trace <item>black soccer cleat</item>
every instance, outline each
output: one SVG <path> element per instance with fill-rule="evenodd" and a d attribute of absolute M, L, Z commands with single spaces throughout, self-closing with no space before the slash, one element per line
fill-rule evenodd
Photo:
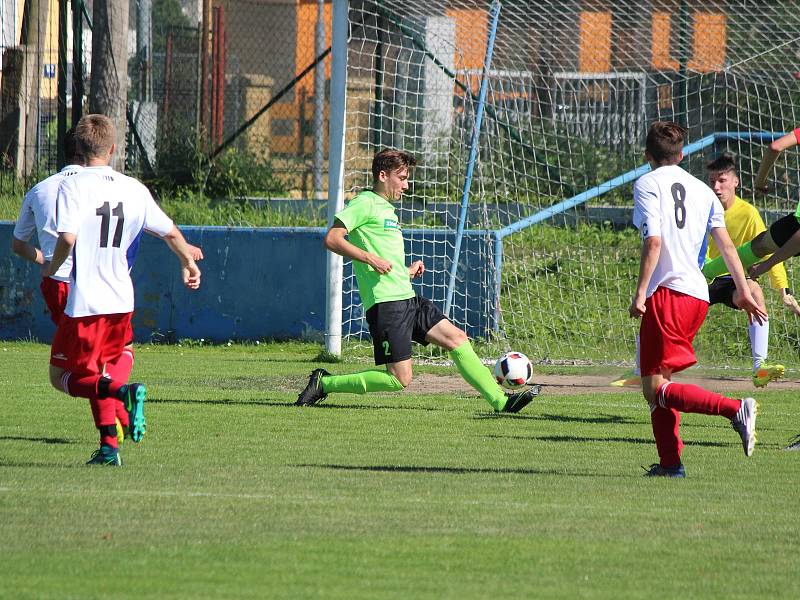
<path fill-rule="evenodd" d="M 507 395 L 507 400 L 505 406 L 498 412 L 509 413 L 518 413 L 534 399 L 540 392 L 542 386 L 538 385 L 533 385 L 524 391 Z"/>
<path fill-rule="evenodd" d="M 299 395 L 295 405 L 302 406 L 312 406 L 325 399 L 328 395 L 322 390 L 321 377 L 331 375 L 326 370 L 319 368 L 311 372 L 307 386 Z"/>

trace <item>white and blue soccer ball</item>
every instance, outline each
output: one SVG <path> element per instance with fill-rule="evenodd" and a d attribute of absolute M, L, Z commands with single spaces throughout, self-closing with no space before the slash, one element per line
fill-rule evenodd
<path fill-rule="evenodd" d="M 500 385 L 509 389 L 517 389 L 529 383 L 532 377 L 533 371 L 532 365 L 527 356 L 519 352 L 514 351 L 510 351 L 499 358 L 495 364 L 494 373 L 496 380 Z"/>

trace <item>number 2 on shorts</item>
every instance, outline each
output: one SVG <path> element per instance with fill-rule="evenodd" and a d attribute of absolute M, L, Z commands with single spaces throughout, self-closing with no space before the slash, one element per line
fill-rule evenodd
<path fill-rule="evenodd" d="M 391 354 L 390 350 L 389 343 L 388 341 L 383 341 L 382 343 L 383 351 L 385 356 L 390 356 Z"/>

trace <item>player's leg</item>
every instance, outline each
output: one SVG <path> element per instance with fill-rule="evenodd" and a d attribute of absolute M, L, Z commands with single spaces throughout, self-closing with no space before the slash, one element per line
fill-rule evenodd
<path fill-rule="evenodd" d="M 402 391 L 412 378 L 411 364 L 412 349 L 411 344 L 411 332 L 413 327 L 414 307 L 410 300 L 402 300 L 375 304 L 365 313 L 373 343 L 375 366 L 386 366 L 388 370 L 374 369 L 343 375 L 332 375 L 324 369 L 316 369 L 311 373 L 307 384 L 294 404 L 302 406 L 311 406 L 325 399 L 329 393 L 350 393 L 363 394 L 371 392 Z M 405 384 L 394 374 L 393 370 L 401 374 L 406 382 Z"/>
<path fill-rule="evenodd" d="M 766 362 L 768 351 L 769 321 L 759 323 L 751 319 L 748 328 L 748 335 L 750 340 L 753 363 L 752 380 L 756 387 L 765 387 L 769 382 L 784 377 L 785 367 L 779 364 L 770 364 Z M 748 285 L 752 295 L 761 309 L 766 311 L 763 291 L 757 282 L 748 279 Z M 732 303 L 738 308 L 740 304 L 741 293 L 735 289 L 732 293 Z"/>
<path fill-rule="evenodd" d="M 83 370 L 89 367 L 83 367 L 77 362 L 71 362 L 69 370 L 50 364 L 50 382 L 57 389 L 73 396 L 88 398 L 94 423 L 100 435 L 100 448 L 95 451 L 87 464 L 94 464 L 114 466 L 121 466 L 121 459 L 118 451 L 119 435 L 116 424 L 116 401 L 112 398 L 101 398 L 97 391 L 97 385 L 102 376 Z"/>
<path fill-rule="evenodd" d="M 104 372 L 108 377 L 115 381 L 128 383 L 134 363 L 134 353 L 132 341 L 127 344 L 118 358 L 106 364 Z M 128 429 L 129 425 L 129 416 L 124 404 L 121 400 L 116 399 L 116 416 L 118 424 L 118 435 L 121 443 L 124 438 L 124 431 Z M 132 340 L 132 331 L 130 340 Z"/>
<path fill-rule="evenodd" d="M 751 266 L 759 261 L 765 256 L 775 251 L 776 248 L 769 250 L 773 241 L 769 237 L 768 232 L 762 232 L 751 241 L 737 247 L 737 253 L 745 271 Z M 721 255 L 711 260 L 706 261 L 701 270 L 706 278 L 713 279 L 728 272 L 728 268 L 725 264 L 723 257 Z"/>
<path fill-rule="evenodd" d="M 450 321 L 427 299 L 419 298 L 419 318 L 414 334 L 415 342 L 423 335 L 423 343 L 432 343 L 448 351 L 462 378 L 481 394 L 496 412 L 518 412 L 533 400 L 539 390 L 539 386 L 533 386 L 527 390 L 514 394 L 508 394 L 499 386 L 491 372 L 482 363 L 472 347 L 467 335 Z"/>
<path fill-rule="evenodd" d="M 63 317 L 56 332 L 51 353 L 50 382 L 55 387 L 73 396 L 89 398 L 96 426 L 100 432 L 101 450 L 93 456 L 91 464 L 121 464 L 117 455 L 118 442 L 116 426 L 118 399 L 126 402 L 129 418 L 132 423 L 131 436 L 134 441 L 141 441 L 145 428 L 143 405 L 147 391 L 142 384 L 127 384 L 109 378 L 102 374 L 103 364 L 116 361 L 122 353 L 129 328 L 130 314 L 120 315 L 102 315 L 80 318 Z"/>
<path fill-rule="evenodd" d="M 641 334 L 643 351 L 642 356 L 642 375 L 651 375 L 678 372 L 696 363 L 692 342 L 706 315 L 708 304 L 691 296 L 680 294 L 660 287 L 648 300 L 648 309 L 643 318 Z M 643 377 L 643 390 L 650 406 L 654 403 L 663 408 L 684 412 L 720 415 L 730 419 L 735 430 L 740 434 L 746 455 L 751 456 L 755 442 L 755 428 L 756 406 L 752 398 L 741 400 L 730 398 L 691 384 L 682 384 L 666 380 L 657 385 L 652 379 L 648 379 L 648 388 L 644 387 Z"/>
<path fill-rule="evenodd" d="M 677 410 L 665 408 L 659 405 L 656 399 L 658 390 L 668 379 L 670 375 L 669 371 L 641 377 L 643 394 L 648 403 L 651 419 L 651 424 L 659 459 L 659 463 L 652 465 L 647 472 L 647 476 L 685 477 L 685 470 L 681 461 L 681 454 L 683 443 L 680 437 L 680 414 Z"/>

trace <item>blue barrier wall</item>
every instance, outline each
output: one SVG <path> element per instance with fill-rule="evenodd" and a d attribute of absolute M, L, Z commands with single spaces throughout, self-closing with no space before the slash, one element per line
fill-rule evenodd
<path fill-rule="evenodd" d="M 217 340 L 309 337 L 325 329 L 325 250 L 322 244 L 324 230 L 320 228 L 269 228 L 181 227 L 188 241 L 203 248 L 205 258 L 200 264 L 203 274 L 201 290 L 189 291 L 181 283 L 177 260 L 162 241 L 145 235 L 132 272 L 136 296 L 136 310 L 133 323 L 137 341 L 148 341 L 158 336 Z M 50 341 L 54 328 L 38 289 L 40 279 L 38 267 L 15 256 L 10 250 L 13 224 L 3 221 L 0 229 L 0 339 L 34 339 Z M 493 290 L 486 288 L 486 281 L 493 281 L 492 261 L 485 258 L 491 236 L 484 232 L 468 232 L 462 252 L 453 318 L 458 322 L 469 313 L 473 325 L 467 333 L 484 337 L 493 326 Z M 413 230 L 404 232 L 409 260 L 452 248 L 453 231 Z M 443 306 L 447 260 L 439 259 L 427 263 L 428 272 L 415 286 L 418 292 Z M 349 323 L 354 332 L 363 332 L 361 308 L 357 292 L 351 290 L 345 305 L 344 323 Z"/>

